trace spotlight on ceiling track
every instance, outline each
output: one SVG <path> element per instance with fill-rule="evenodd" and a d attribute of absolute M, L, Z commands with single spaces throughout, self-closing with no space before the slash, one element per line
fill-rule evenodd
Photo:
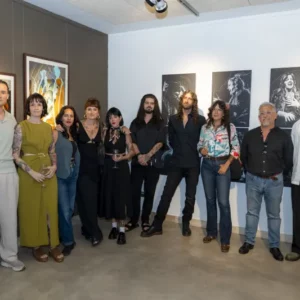
<path fill-rule="evenodd" d="M 155 6 L 155 9 L 157 13 L 163 13 L 168 9 L 168 5 L 166 1 L 162 0 L 145 0 L 145 1 L 148 5 L 152 7 Z"/>

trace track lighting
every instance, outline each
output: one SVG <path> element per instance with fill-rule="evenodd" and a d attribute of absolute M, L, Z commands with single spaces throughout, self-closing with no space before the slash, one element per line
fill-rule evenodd
<path fill-rule="evenodd" d="M 152 7 L 155 6 L 155 8 L 156 12 L 160 13 L 164 13 L 167 10 L 168 6 L 167 2 L 163 0 L 145 0 L 145 1 L 148 5 Z"/>

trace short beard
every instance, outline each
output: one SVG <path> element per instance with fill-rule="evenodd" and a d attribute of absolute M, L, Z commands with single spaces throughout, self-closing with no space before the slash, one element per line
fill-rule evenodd
<path fill-rule="evenodd" d="M 150 111 L 144 110 L 145 114 L 153 114 L 153 110 Z"/>

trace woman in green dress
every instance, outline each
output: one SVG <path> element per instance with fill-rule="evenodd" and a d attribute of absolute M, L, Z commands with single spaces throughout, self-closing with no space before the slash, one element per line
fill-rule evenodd
<path fill-rule="evenodd" d="M 47 113 L 47 104 L 44 98 L 39 94 L 35 93 L 28 97 L 25 104 L 25 111 L 29 118 L 23 121 L 16 127 L 15 132 L 13 148 L 13 154 L 15 161 L 18 166 L 19 182 L 20 186 L 19 195 L 19 210 L 20 244 L 23 246 L 32 248 L 34 258 L 40 262 L 46 262 L 48 259 L 48 253 L 44 253 L 42 246 L 50 245 L 49 254 L 57 262 L 62 262 L 64 257 L 58 247 L 59 243 L 58 222 L 58 198 L 56 173 L 56 157 L 51 126 L 41 120 Z"/>

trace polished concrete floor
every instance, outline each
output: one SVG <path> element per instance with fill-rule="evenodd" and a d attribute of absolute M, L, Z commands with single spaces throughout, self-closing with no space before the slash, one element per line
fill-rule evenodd
<path fill-rule="evenodd" d="M 228 254 L 221 253 L 219 244 L 215 241 L 210 244 L 202 244 L 204 233 L 201 228 L 193 227 L 193 233 L 191 237 L 182 237 L 178 223 L 165 222 L 164 234 L 146 239 L 139 238 L 140 228 L 127 234 L 127 245 L 120 246 L 114 241 L 106 239 L 110 229 L 109 223 L 101 222 L 105 237 L 104 242 L 94 249 L 80 234 L 80 224 L 76 218 L 74 224 L 77 246 L 70 256 L 61 264 L 56 263 L 51 259 L 46 263 L 38 263 L 33 259 L 29 250 L 25 249 L 20 249 L 20 257 L 26 264 L 27 270 L 18 274 L 0 266 L 0 300 L 7 300 L 80 299 L 87 300 L 92 299 L 153 300 L 170 299 L 174 300 L 181 299 L 216 299 L 229 300 L 278 299 L 293 300 L 300 299 L 300 262 L 277 262 L 269 254 L 266 241 L 259 239 L 256 244 L 255 249 L 249 254 L 244 256 L 237 253 L 242 241 L 242 237 L 236 234 L 233 235 L 231 249 Z M 282 244 L 281 249 L 285 254 L 289 249 L 290 245 Z"/>

